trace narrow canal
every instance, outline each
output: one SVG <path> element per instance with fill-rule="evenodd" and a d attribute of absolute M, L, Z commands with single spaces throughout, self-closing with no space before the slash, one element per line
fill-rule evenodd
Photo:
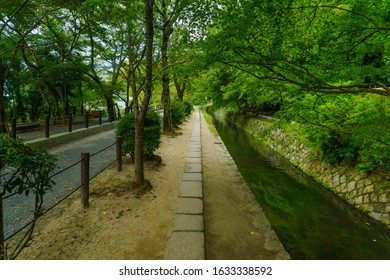
<path fill-rule="evenodd" d="M 224 143 L 258 202 L 263 209 L 273 228 L 286 249 L 289 253 L 292 259 L 348 259 L 353 260 L 390 259 L 390 231 L 384 226 L 347 204 L 331 192 L 325 189 L 315 181 L 293 166 L 283 157 L 266 147 L 254 142 L 247 134 L 232 124 L 214 119 L 214 123 Z"/>

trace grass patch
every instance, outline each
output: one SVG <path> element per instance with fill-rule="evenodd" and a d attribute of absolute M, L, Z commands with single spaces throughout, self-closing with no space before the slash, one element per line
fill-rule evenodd
<path fill-rule="evenodd" d="M 202 108 L 202 112 L 205 119 L 208 125 L 210 130 L 215 136 L 219 136 L 219 135 L 215 127 L 212 122 L 211 116 L 203 109 Z"/>

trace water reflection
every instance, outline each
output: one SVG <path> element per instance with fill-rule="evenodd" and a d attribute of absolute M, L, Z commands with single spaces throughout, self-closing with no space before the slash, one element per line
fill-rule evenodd
<path fill-rule="evenodd" d="M 296 168 L 284 158 L 268 148 L 252 142 L 250 138 L 238 128 L 225 122 L 215 121 L 215 125 L 221 137 L 247 183 L 264 211 L 282 243 L 293 259 L 390 259 L 390 238 L 389 229 L 347 204 L 331 192 L 325 189 L 312 179 Z"/>

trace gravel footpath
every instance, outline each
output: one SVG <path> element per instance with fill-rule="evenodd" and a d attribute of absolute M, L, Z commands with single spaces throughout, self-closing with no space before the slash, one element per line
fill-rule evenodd
<path fill-rule="evenodd" d="M 49 150 L 48 152 L 59 156 L 58 167 L 54 174 L 80 161 L 81 157 L 81 153 L 85 153 L 89 152 L 91 156 L 90 161 L 90 178 L 92 178 L 109 166 L 115 161 L 115 145 L 112 145 L 116 142 L 115 130 L 110 130 L 101 133 L 59 146 Z M 5 237 L 7 240 L 10 236 L 32 220 L 32 212 L 34 208 L 34 202 L 33 195 L 28 196 L 20 195 L 15 195 L 4 200 L 4 209 Z M 74 166 L 59 174 L 52 177 L 56 184 L 52 191 L 46 194 L 44 200 L 44 208 L 47 209 L 57 203 L 67 195 L 80 186 L 80 162 Z M 110 144 L 112 146 L 106 149 Z M 105 150 L 99 153 L 103 148 Z"/>

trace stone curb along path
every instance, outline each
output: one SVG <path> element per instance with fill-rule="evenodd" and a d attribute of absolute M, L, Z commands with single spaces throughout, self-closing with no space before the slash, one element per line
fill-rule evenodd
<path fill-rule="evenodd" d="M 179 195 L 176 206 L 176 213 L 174 219 L 174 228 L 171 236 L 167 244 L 164 258 L 168 260 L 205 260 L 204 218 L 203 215 L 203 197 L 202 176 L 201 133 L 200 112 L 196 107 L 195 112 L 195 123 L 193 128 L 187 155 L 184 171 L 179 189 Z"/>
<path fill-rule="evenodd" d="M 36 148 L 43 148 L 48 149 L 53 148 L 60 145 L 74 141 L 106 131 L 114 129 L 117 125 L 119 121 L 114 121 L 114 122 L 102 124 L 102 125 L 85 128 L 78 129 L 71 132 L 65 132 L 53 135 L 49 138 L 38 138 L 24 142 L 31 147 Z"/>

